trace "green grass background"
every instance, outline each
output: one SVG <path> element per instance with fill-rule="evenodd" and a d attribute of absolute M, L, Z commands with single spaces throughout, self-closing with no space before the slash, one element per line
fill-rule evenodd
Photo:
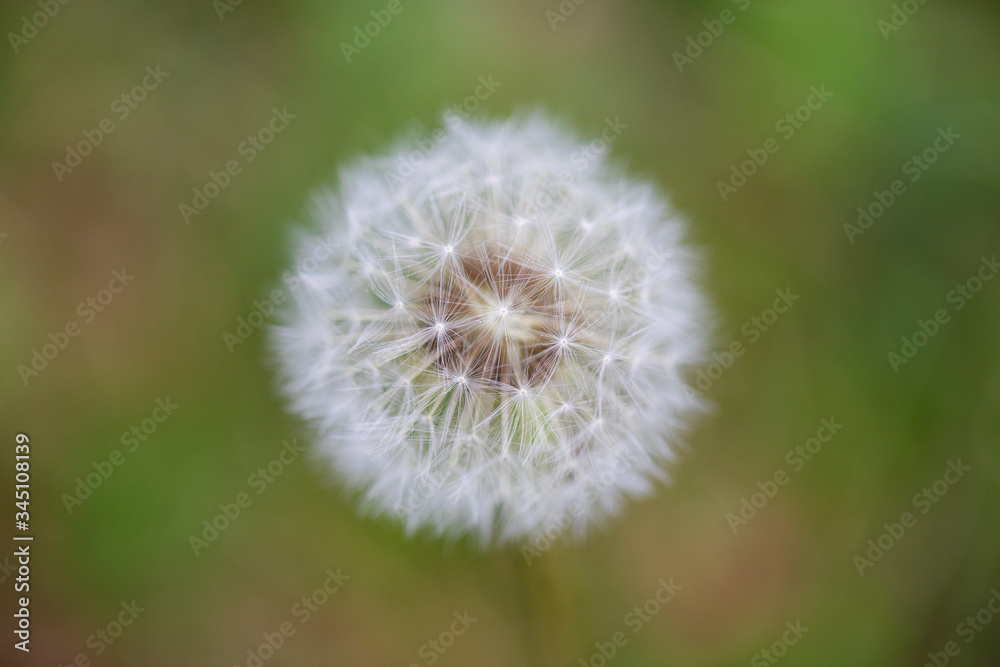
<path fill-rule="evenodd" d="M 876 23 L 892 13 L 892 2 L 752 1 L 743 12 L 736 3 L 587 0 L 553 31 L 546 17 L 556 1 L 404 0 L 403 10 L 348 64 L 340 47 L 386 3 L 372 0 L 243 2 L 221 20 L 211 2 L 69 2 L 22 48 L 0 47 L 0 235 L 0 433 L 4 443 L 0 506 L 11 512 L 13 436 L 25 430 L 33 442 L 33 650 L 29 658 L 12 650 L 6 612 L 0 657 L 11 665 L 63 665 L 83 651 L 99 665 L 246 665 L 246 650 L 291 617 L 291 607 L 339 566 L 351 579 L 265 665 L 425 665 L 418 649 L 466 609 L 478 619 L 436 665 L 530 665 L 533 633 L 553 638 L 542 664 L 579 665 L 668 577 L 684 587 L 608 664 L 622 666 L 744 666 L 798 618 L 811 629 L 780 661 L 785 665 L 920 665 L 952 639 L 962 647 L 954 665 L 994 665 L 1000 660 L 1000 617 L 968 645 L 954 635 L 957 624 L 983 607 L 1000 580 L 1000 365 L 1000 280 L 990 282 L 897 374 L 885 358 L 989 257 L 1000 250 L 1000 11 L 988 1 L 928 2 L 885 40 Z M 308 441 L 310 431 L 283 411 L 260 330 L 230 353 L 221 337 L 278 283 L 289 262 L 289 240 L 315 188 L 335 183 L 337 166 L 417 128 L 437 128 L 442 110 L 466 98 L 487 74 L 502 84 L 475 114 L 486 118 L 542 106 L 590 139 L 613 117 L 629 125 L 612 147 L 613 157 L 661 186 L 692 224 L 692 239 L 706 250 L 706 283 L 719 314 L 718 348 L 746 338 L 739 329 L 787 287 L 802 298 L 707 390 L 716 411 L 699 422 L 672 474 L 675 481 L 578 545 L 553 547 L 530 569 L 525 593 L 514 553 L 485 553 L 423 537 L 408 541 L 391 522 L 361 518 L 330 475 L 304 459 L 290 465 L 212 545 L 195 558 L 186 540 L 293 436 Z M 27 387 L 16 369 L 123 265 L 137 278 Z M 783 457 L 833 415 L 845 428 L 735 536 L 724 517 L 786 462 Z M 958 458 L 973 469 L 862 578 L 851 560 Z M 186 225 L 177 208 L 237 153 L 237 146 L 283 106 L 298 117 L 199 215 Z M 166 396 L 182 406 L 82 506 L 67 514 L 61 498 Z M 110 103 L 159 63 L 170 76 L 60 184 L 50 164 L 110 112 Z M 775 132 L 775 122 L 805 102 L 815 84 L 835 94 L 739 191 L 722 202 L 715 183 Z M 962 137 L 853 245 L 842 228 L 949 125 Z M 146 610 L 102 656 L 94 657 L 85 640 L 133 598 Z M 737 18 L 681 73 L 671 57 L 726 8 Z M 0 8 L 0 30 L 14 32 L 38 5 L 18 0 Z M 13 601 L 9 577 L 3 584 L 4 609 Z"/>

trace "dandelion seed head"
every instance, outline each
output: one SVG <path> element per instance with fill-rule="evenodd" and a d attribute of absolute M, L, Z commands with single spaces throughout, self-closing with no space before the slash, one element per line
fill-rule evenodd
<path fill-rule="evenodd" d="M 368 510 L 400 517 L 409 532 L 425 527 L 445 536 L 471 535 L 481 543 L 512 542 L 560 520 L 581 536 L 588 526 L 620 511 L 624 499 L 649 493 L 699 405 L 683 378 L 703 358 L 708 331 L 704 299 L 696 280 L 697 256 L 683 242 L 685 224 L 652 186 L 631 180 L 598 157 L 582 167 L 572 158 L 580 146 L 568 132 L 541 115 L 480 124 L 452 123 L 422 163 L 404 176 L 395 170 L 412 150 L 407 146 L 343 170 L 339 192 L 318 197 L 315 239 L 303 241 L 298 258 L 310 256 L 317 239 L 338 238 L 335 248 L 301 284 L 273 336 L 290 408 L 316 426 L 318 451 L 348 486 L 358 489 Z M 613 478 L 593 494 L 593 478 L 610 470 Z"/>

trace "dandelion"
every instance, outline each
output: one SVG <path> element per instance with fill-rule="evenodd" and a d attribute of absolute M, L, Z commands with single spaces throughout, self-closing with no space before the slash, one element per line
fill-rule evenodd
<path fill-rule="evenodd" d="M 438 145 L 404 176 L 393 167 L 412 152 L 406 147 L 343 170 L 340 191 L 317 200 L 318 239 L 339 238 L 336 250 L 312 270 L 300 269 L 293 302 L 273 338 L 291 408 L 317 427 L 317 451 L 347 485 L 360 491 L 369 511 L 400 517 L 409 532 L 426 527 L 443 536 L 470 534 L 482 543 L 514 541 L 559 521 L 579 537 L 590 524 L 619 512 L 625 498 L 648 494 L 670 460 L 698 402 L 686 383 L 687 371 L 702 358 L 707 336 L 704 299 L 695 280 L 696 256 L 684 242 L 684 224 L 652 186 L 627 179 L 591 152 L 583 153 L 572 136 L 544 116 L 534 115 L 497 123 L 451 123 Z M 308 257 L 319 240 L 305 239 L 298 252 Z"/>

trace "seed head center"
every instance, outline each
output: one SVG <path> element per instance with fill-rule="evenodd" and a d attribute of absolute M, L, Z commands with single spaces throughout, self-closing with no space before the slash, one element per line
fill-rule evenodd
<path fill-rule="evenodd" d="M 494 244 L 469 249 L 448 247 L 454 263 L 442 268 L 425 286 L 423 297 L 417 300 L 417 313 L 442 333 L 447 325 L 449 336 L 433 336 L 424 346 L 438 372 L 460 378 L 459 383 L 476 380 L 476 386 L 538 386 L 545 383 L 559 365 L 558 349 L 551 342 L 575 315 L 575 309 L 564 302 L 549 272 L 545 271 L 541 262 L 524 251 Z M 560 342 L 565 347 L 569 341 L 564 336 Z"/>

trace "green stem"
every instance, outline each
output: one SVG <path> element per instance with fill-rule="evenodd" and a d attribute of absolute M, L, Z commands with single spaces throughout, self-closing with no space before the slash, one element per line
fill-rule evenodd
<path fill-rule="evenodd" d="M 559 547 L 554 546 L 540 555 L 531 555 L 527 558 L 518 550 L 510 552 L 510 559 L 518 585 L 522 614 L 521 620 L 526 637 L 527 664 L 542 667 L 556 667 L 573 664 L 575 645 L 575 630 L 572 619 L 572 604 L 568 582 Z"/>

